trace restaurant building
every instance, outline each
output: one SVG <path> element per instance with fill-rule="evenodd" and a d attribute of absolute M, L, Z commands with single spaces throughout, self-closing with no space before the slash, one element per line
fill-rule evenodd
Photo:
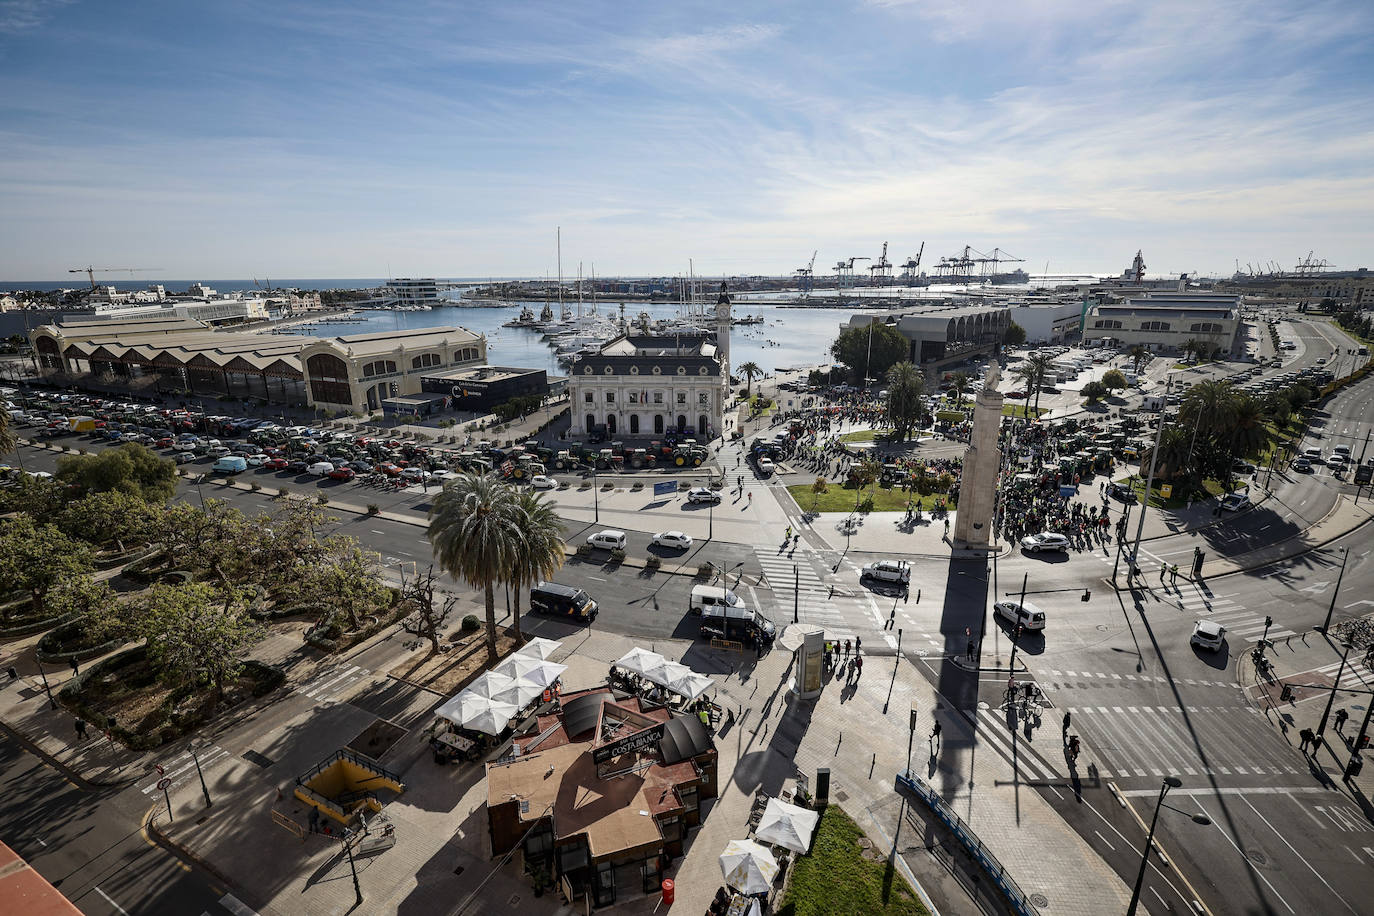
<path fill-rule="evenodd" d="M 618 894 L 637 894 L 658 891 L 665 867 L 680 854 L 687 831 L 701 823 L 700 802 L 717 796 L 717 754 L 713 740 L 698 718 L 600 687 L 562 695 L 560 706 L 551 714 L 537 716 L 537 725 L 513 740 L 510 754 L 487 765 L 489 830 L 493 854 L 499 856 L 520 847 L 528 864 L 544 868 L 570 901 L 588 896 L 595 907 L 615 903 Z"/>

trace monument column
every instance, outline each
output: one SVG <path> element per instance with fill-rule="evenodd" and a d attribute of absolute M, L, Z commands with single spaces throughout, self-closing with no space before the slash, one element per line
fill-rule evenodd
<path fill-rule="evenodd" d="M 1001 463 L 999 437 L 1004 396 L 996 390 L 1000 375 L 996 366 L 989 368 L 985 385 L 976 397 L 969 445 L 964 454 L 954 529 L 953 546 L 957 548 L 990 548 L 992 544 L 997 481 Z"/>

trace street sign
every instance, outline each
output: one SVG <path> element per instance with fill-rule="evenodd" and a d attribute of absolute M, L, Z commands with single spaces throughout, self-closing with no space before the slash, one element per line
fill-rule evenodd
<path fill-rule="evenodd" d="M 155 769 L 156 769 L 160 776 L 165 774 L 165 768 L 161 765 L 155 765 Z"/>
<path fill-rule="evenodd" d="M 677 482 L 663 482 L 654 484 L 654 496 L 671 495 L 677 491 Z"/>
<path fill-rule="evenodd" d="M 157 788 L 160 790 L 166 790 L 171 786 L 172 782 L 171 778 L 163 777 L 157 784 Z"/>
<path fill-rule="evenodd" d="M 1165 499 L 1172 497 L 1172 484 L 1165 483 L 1160 485 L 1160 496 Z"/>

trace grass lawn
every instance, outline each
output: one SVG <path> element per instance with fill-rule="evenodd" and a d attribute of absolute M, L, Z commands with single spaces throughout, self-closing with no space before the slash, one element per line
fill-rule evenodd
<path fill-rule="evenodd" d="M 777 912 L 781 916 L 921 916 L 928 913 L 910 885 L 888 862 L 886 853 L 878 848 L 876 861 L 865 858 L 858 841 L 864 838 L 863 832 L 838 805 L 830 805 L 820 820 L 810 855 L 799 857 L 793 867 L 787 891 Z"/>
<path fill-rule="evenodd" d="M 859 430 L 848 433 L 844 433 L 839 437 L 841 442 L 865 442 L 874 441 L 878 436 L 888 434 L 891 430 Z"/>
<path fill-rule="evenodd" d="M 1048 408 L 1037 410 L 1030 405 L 1022 404 L 1004 404 L 1001 415 L 1021 418 L 1024 417 L 1035 417 L 1048 411 Z"/>
<path fill-rule="evenodd" d="M 788 487 L 789 492 L 803 511 L 832 512 L 850 512 L 854 510 L 856 499 L 856 490 L 844 487 L 841 483 L 831 482 L 826 492 L 817 496 L 811 489 L 811 484 L 796 484 Z M 871 494 L 874 502 L 873 511 L 905 511 L 908 498 L 915 500 L 922 509 L 931 509 L 942 495 L 949 505 L 948 494 L 934 494 L 924 497 L 918 496 L 914 491 L 905 492 L 898 488 L 885 489 L 881 486 L 865 488 L 863 497 L 859 498 L 860 503 Z"/>

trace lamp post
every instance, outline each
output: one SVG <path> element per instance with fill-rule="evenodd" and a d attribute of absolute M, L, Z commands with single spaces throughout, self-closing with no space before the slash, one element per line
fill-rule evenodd
<path fill-rule="evenodd" d="M 799 568 L 797 564 L 794 564 L 794 623 L 799 622 Z"/>
<path fill-rule="evenodd" d="M 363 896 L 361 892 L 358 876 L 350 842 L 350 840 L 354 834 L 352 830 L 346 828 L 342 837 L 342 841 L 345 849 L 352 874 L 352 878 L 355 890 L 356 898 L 356 905 L 360 906 L 363 902 Z"/>
<path fill-rule="evenodd" d="M 1337 581 L 1333 590 L 1327 614 L 1323 624 L 1319 630 L 1324 634 L 1328 633 L 1335 607 L 1338 593 L 1343 579 L 1343 575 L 1348 557 L 1348 548 L 1342 546 L 1342 561 Z"/>
<path fill-rule="evenodd" d="M 595 464 L 593 461 L 592 471 L 594 498 L 594 522 L 599 523 L 599 489 Z"/>
<path fill-rule="evenodd" d="M 196 751 L 205 744 L 204 738 L 194 738 L 190 743 L 188 748 L 192 756 L 200 783 L 207 808 L 212 806 L 212 801 L 205 782 Z"/>
<path fill-rule="evenodd" d="M 38 667 L 43 686 L 50 702 L 50 706 L 53 710 L 57 709 L 57 704 L 52 694 L 50 686 L 40 661 L 35 656 L 35 663 Z"/>
<path fill-rule="evenodd" d="M 1339 684 L 1350 651 L 1354 644 L 1352 640 L 1345 643 L 1345 648 L 1337 674 L 1333 681 L 1326 705 L 1316 731 L 1316 737 L 1321 738 L 1325 730 Z"/>
<path fill-rule="evenodd" d="M 1167 381 L 1163 400 L 1160 409 L 1154 445 L 1152 449 L 1150 468 L 1145 491 L 1141 506 L 1141 513 L 1137 522 L 1137 529 L 1131 552 L 1130 562 L 1132 571 L 1138 568 L 1138 556 L 1148 502 L 1153 485 L 1162 433 L 1165 423 L 1165 411 L 1172 384 L 1172 376 Z"/>
<path fill-rule="evenodd" d="M 1170 788 L 1179 788 L 1182 784 L 1181 780 L 1174 776 L 1168 776 L 1163 779 L 1160 794 L 1152 818 L 1142 853 L 1141 863 L 1126 916 L 1135 916 L 1137 910 L 1155 830 L 1160 810 L 1164 805 L 1164 799 Z M 1203 815 L 1189 815 L 1196 824 L 1205 826 L 1211 823 L 1210 819 Z"/>

